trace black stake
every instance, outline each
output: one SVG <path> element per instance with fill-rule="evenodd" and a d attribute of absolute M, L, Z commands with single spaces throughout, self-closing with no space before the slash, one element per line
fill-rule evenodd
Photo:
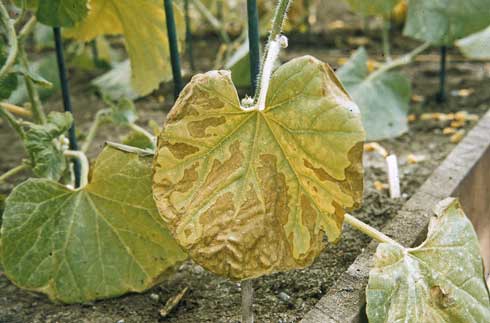
<path fill-rule="evenodd" d="M 176 100 L 180 93 L 183 88 L 183 82 L 181 72 L 180 61 L 179 57 L 178 44 L 175 21 L 173 9 L 173 0 L 164 0 L 164 6 L 166 17 L 166 21 L 170 52 L 174 85 L 174 95 Z"/>
<path fill-rule="evenodd" d="M 99 67 L 99 56 L 98 49 L 96 41 L 96 39 L 95 39 L 91 41 L 90 44 L 92 56 L 95 67 Z"/>
<path fill-rule="evenodd" d="M 259 26 L 259 22 L 257 4 L 256 0 L 247 0 L 248 26 L 249 45 L 250 63 L 250 69 L 252 85 L 253 92 L 255 93 L 257 85 L 258 80 L 258 76 L 260 72 L 260 45 Z"/>
<path fill-rule="evenodd" d="M 440 74 L 439 72 L 440 83 L 439 92 L 437 96 L 437 101 L 440 103 L 446 101 L 446 82 L 447 60 L 447 47 L 443 45 L 440 49 Z"/>
<path fill-rule="evenodd" d="M 191 28 L 191 22 L 189 12 L 189 0 L 185 0 L 184 3 L 185 18 L 186 28 L 186 49 L 188 56 L 189 61 L 191 70 L 193 73 L 195 70 L 195 65 L 193 51 L 193 40 Z"/>
<path fill-rule="evenodd" d="M 70 98 L 69 87 L 68 83 L 63 51 L 63 47 L 61 35 L 61 29 L 58 27 L 54 27 L 54 34 L 56 50 L 56 53 L 59 75 L 61 85 L 64 108 L 64 111 L 72 113 L 72 107 Z M 70 150 L 78 150 L 78 146 L 75 129 L 75 124 L 74 122 L 69 130 L 69 144 Z M 81 175 L 80 163 L 78 159 L 74 159 L 75 188 L 80 187 Z"/>

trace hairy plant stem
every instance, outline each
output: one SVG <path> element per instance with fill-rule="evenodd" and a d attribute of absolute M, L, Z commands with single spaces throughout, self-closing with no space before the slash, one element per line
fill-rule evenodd
<path fill-rule="evenodd" d="M 391 244 L 402 247 L 399 243 L 394 240 L 383 233 L 363 222 L 351 215 L 346 213 L 344 216 L 344 221 L 350 225 L 357 230 L 363 233 L 377 241 L 381 243 L 386 243 Z"/>
<path fill-rule="evenodd" d="M 30 168 L 29 164 L 23 163 L 11 169 L 0 176 L 0 183 L 3 182 L 4 182 L 9 178 L 25 170 Z"/>
<path fill-rule="evenodd" d="M 253 307 L 254 289 L 253 284 L 253 280 L 246 280 L 241 282 L 241 291 L 242 301 L 241 305 L 242 311 L 242 318 L 241 323 L 253 323 L 254 321 Z"/>
<path fill-rule="evenodd" d="M 35 121 L 41 124 L 45 124 L 47 120 L 45 115 L 39 95 L 34 83 L 30 77 L 24 75 L 24 79 L 30 103 L 31 103 L 31 110 Z M 21 46 L 19 49 L 19 59 L 21 64 L 25 69 L 29 70 L 29 63 L 25 49 Z"/>
<path fill-rule="evenodd" d="M 389 19 L 388 18 L 384 18 L 383 20 L 382 39 L 383 53 L 386 61 L 388 62 L 392 61 L 391 56 L 390 35 L 391 23 Z"/>
<path fill-rule="evenodd" d="M 416 56 L 420 54 L 431 46 L 430 42 L 426 42 L 421 45 L 410 52 L 396 59 L 391 61 L 384 64 L 377 70 L 369 75 L 367 79 L 373 79 L 382 74 L 390 70 L 404 66 L 410 64 L 414 60 Z"/>
<path fill-rule="evenodd" d="M 287 16 L 287 11 L 293 0 L 279 0 L 275 12 L 272 22 L 272 25 L 262 62 L 254 98 L 254 103 L 258 105 L 258 110 L 263 109 L 260 102 L 265 103 L 265 97 L 267 93 L 272 72 L 273 65 L 278 56 L 281 47 L 280 38 L 283 26 Z"/>
<path fill-rule="evenodd" d="M 29 35 L 33 32 L 35 27 L 37 24 L 37 20 L 35 16 L 32 16 L 28 21 L 22 28 L 18 34 L 18 38 L 19 44 L 23 46 L 23 44 L 28 35 Z"/>
<path fill-rule="evenodd" d="M 228 34 L 225 29 L 224 25 L 212 14 L 200 0 L 191 0 L 197 10 L 211 25 L 219 34 L 222 41 L 226 43 L 226 44 L 230 44 L 231 42 L 230 38 Z"/>
<path fill-rule="evenodd" d="M 0 78 L 4 77 L 5 75 L 9 73 L 11 68 L 14 66 L 19 49 L 17 37 L 14 24 L 14 20 L 10 19 L 8 12 L 3 2 L 0 2 L 0 23 L 3 27 L 6 32 L 9 45 L 9 52 L 6 60 L 4 64 L 0 70 Z"/>
<path fill-rule="evenodd" d="M 21 6 L 20 4 L 21 11 L 20 15 L 16 18 L 15 23 L 14 22 L 15 26 L 17 26 L 22 22 L 25 16 L 27 9 L 27 5 L 26 0 L 21 0 Z"/>
<path fill-rule="evenodd" d="M 2 107 L 1 109 L 0 107 L 0 117 L 4 118 L 17 133 L 22 140 L 25 138 L 25 134 L 18 120 L 7 110 Z"/>
<path fill-rule="evenodd" d="M 79 165 L 80 165 L 80 185 L 76 188 L 81 189 L 87 185 L 88 183 L 89 166 L 89 162 L 86 156 L 83 152 L 79 151 L 70 150 L 66 150 L 64 154 L 65 157 L 70 158 L 77 160 Z"/>

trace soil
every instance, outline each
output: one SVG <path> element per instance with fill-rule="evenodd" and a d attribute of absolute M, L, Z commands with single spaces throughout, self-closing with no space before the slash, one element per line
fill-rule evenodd
<path fill-rule="evenodd" d="M 180 266 L 168 280 L 141 294 L 133 294 L 83 305 L 63 305 L 51 303 L 45 296 L 21 290 L 12 284 L 0 272 L 0 323 L 88 322 L 105 323 L 176 322 L 182 323 L 209 322 L 239 322 L 240 300 L 240 285 L 209 273 L 189 260 Z M 297 322 L 323 295 L 368 243 L 369 239 L 346 225 L 343 239 L 336 245 L 329 245 L 310 268 L 272 275 L 256 279 L 254 308 L 257 322 Z M 416 120 L 411 125 L 408 133 L 396 139 L 379 142 L 390 151 L 397 154 L 400 162 L 401 181 L 403 196 L 399 199 L 390 199 L 386 190 L 380 192 L 373 187 L 376 180 L 386 184 L 385 164 L 383 159 L 373 153 L 365 153 L 366 177 L 364 207 L 353 214 L 362 220 L 380 229 L 413 194 L 454 147 L 447 136 L 443 135 L 440 124 Z M 457 51 L 451 50 L 448 72 L 448 101 L 442 104 L 437 103 L 433 96 L 439 84 L 437 49 L 419 57 L 417 62 L 403 70 L 412 79 L 415 98 L 411 112 L 416 114 L 433 111 L 454 112 L 462 110 L 481 115 L 490 108 L 490 64 L 464 60 Z M 289 48 L 284 59 L 309 54 L 330 63 L 335 68 L 339 66 L 338 58 L 348 58 L 362 37 L 367 37 L 366 48 L 373 58 L 382 61 L 379 30 L 364 32 L 360 29 L 362 21 L 340 6 L 338 16 L 330 12 L 329 17 L 340 17 L 352 27 L 326 31 L 319 34 L 315 28 L 307 35 L 291 35 Z M 88 82 L 95 75 L 85 72 L 71 71 L 72 96 L 79 134 L 87 131 L 95 111 L 105 106 L 89 87 Z M 162 124 L 172 101 L 171 86 L 165 86 L 151 96 L 137 102 L 141 125 L 145 126 L 150 119 Z M 0 174 L 18 164 L 24 155 L 21 144 L 5 123 L 0 123 Z M 125 131 L 107 125 L 102 129 L 88 156 L 93 158 L 102 147 L 105 139 L 117 140 Z M 159 311 L 168 300 L 186 287 L 190 288 L 179 304 L 166 318 L 160 318 Z M 416 42 L 404 38 L 395 30 L 393 51 L 395 55 L 402 54 L 417 46 Z M 208 37 L 196 40 L 196 53 L 208 53 L 213 58 L 218 43 Z M 0 193 L 7 194 L 13 187 L 13 183 L 19 183 L 31 174 L 25 173 L 10 180 L 10 184 L 0 184 Z M 60 95 L 55 95 L 45 105 L 48 110 L 62 110 Z M 198 68 L 203 71 L 211 69 L 212 61 L 198 59 Z M 408 154 L 422 156 L 424 160 L 414 164 L 407 162 Z M 462 89 L 473 89 L 473 93 L 468 96 L 455 95 Z M 473 123 L 467 123 L 466 130 L 472 127 Z M 162 96 L 166 98 L 162 104 Z"/>

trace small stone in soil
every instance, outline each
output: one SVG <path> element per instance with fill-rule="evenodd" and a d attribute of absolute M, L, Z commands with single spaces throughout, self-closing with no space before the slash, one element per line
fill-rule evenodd
<path fill-rule="evenodd" d="M 155 293 L 152 293 L 149 295 L 152 300 L 158 302 L 160 297 L 159 296 L 159 295 Z"/>

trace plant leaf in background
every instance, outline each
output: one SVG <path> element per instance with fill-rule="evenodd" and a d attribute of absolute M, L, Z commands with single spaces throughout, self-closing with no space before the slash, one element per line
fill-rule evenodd
<path fill-rule="evenodd" d="M 149 150 L 154 151 L 155 149 L 155 145 L 151 139 L 140 132 L 135 131 L 131 131 L 123 138 L 122 142 L 125 146 L 126 145 L 138 148 L 145 150 Z"/>
<path fill-rule="evenodd" d="M 438 1 L 416 0 L 410 0 L 409 2 L 407 19 L 404 31 L 405 35 L 411 37 L 437 45 L 451 45 L 458 39 L 462 38 L 479 31 L 490 25 L 490 16 L 487 11 L 490 6 L 490 0 L 474 0 L 470 1 L 450 0 Z"/>
<path fill-rule="evenodd" d="M 25 137 L 24 139 L 25 147 L 30 157 L 33 166 L 32 170 L 36 176 L 50 179 L 56 181 L 60 179 L 67 165 L 66 160 L 63 154 L 62 144 L 58 138 L 69 130 L 73 121 L 72 115 L 69 113 L 51 112 L 48 116 L 47 123 L 42 125 L 38 124 L 28 123 L 25 127 Z"/>
<path fill-rule="evenodd" d="M 115 103 L 105 98 L 105 102 L 110 105 L 110 114 L 111 122 L 117 125 L 129 125 L 135 123 L 138 118 L 136 110 L 134 104 L 131 100 L 127 99 L 122 99 Z"/>
<path fill-rule="evenodd" d="M 360 48 L 353 55 L 348 62 L 337 71 L 337 75 L 361 110 L 363 123 L 367 133 L 367 140 L 372 141 L 396 137 L 404 133 L 408 130 L 407 112 L 408 112 L 411 94 L 411 85 L 408 79 L 404 76 L 396 72 L 386 72 L 377 74 L 373 77 L 369 74 L 368 67 L 368 58 L 365 48 Z"/>
<path fill-rule="evenodd" d="M 87 16 L 88 10 L 89 9 L 88 0 L 26 0 L 26 7 L 35 11 L 36 17 L 38 21 L 46 25 L 62 27 L 73 27 L 78 22 Z M 22 5 L 22 0 L 15 0 L 16 6 L 21 7 Z"/>
<path fill-rule="evenodd" d="M 17 75 L 14 73 L 9 73 L 0 78 L 0 100 L 3 100 L 9 98 L 9 97 L 13 91 L 17 88 L 18 84 Z M 8 55 L 5 48 L 4 49 L 4 44 L 0 44 L 0 66 L 4 65 Z"/>
<path fill-rule="evenodd" d="M 72 29 L 66 31 L 66 36 L 87 42 L 100 35 L 124 35 L 126 42 L 126 47 L 131 61 L 132 79 L 133 88 L 141 95 L 145 95 L 157 88 L 162 81 L 167 81 L 172 78 L 165 17 L 162 1 L 158 0 L 142 0 L 138 1 L 124 0 L 91 0 L 90 4 L 91 8 L 88 17 Z M 185 31 L 184 21 L 181 11 L 175 5 L 175 16 L 178 34 L 183 38 Z"/>
<path fill-rule="evenodd" d="M 248 37 L 233 54 L 225 64 L 224 69 L 231 70 L 233 84 L 237 87 L 247 87 L 251 85 L 250 68 L 249 41 L 248 43 Z"/>
<path fill-rule="evenodd" d="M 361 202 L 363 186 L 362 155 L 364 134 L 358 109 L 344 90 L 329 67 L 311 56 L 305 56 L 288 62 L 276 70 L 272 77 L 264 111 L 245 111 L 240 108 L 240 101 L 228 71 L 213 71 L 195 76 L 185 88 L 168 116 L 165 128 L 159 138 L 158 152 L 154 162 L 154 194 L 160 213 L 165 219 L 174 236 L 198 263 L 212 272 L 237 280 L 252 278 L 270 273 L 309 266 L 324 247 L 323 238 L 325 232 L 331 242 L 338 240 L 341 234 L 344 208 L 356 208 Z"/>
<path fill-rule="evenodd" d="M 3 218 L 1 251 L 4 272 L 16 285 L 26 289 L 45 293 L 53 300 L 69 303 L 86 302 L 120 295 L 129 292 L 140 292 L 157 283 L 165 272 L 187 257 L 172 238 L 156 209 L 151 192 L 151 157 L 143 157 L 106 147 L 95 163 L 90 183 L 82 189 L 72 190 L 52 181 L 44 179 L 31 179 L 16 187 L 8 198 Z"/>
<path fill-rule="evenodd" d="M 465 56 L 471 59 L 490 59 L 490 26 L 485 29 L 481 31 L 456 41 L 456 45 L 461 51 Z"/>
<path fill-rule="evenodd" d="M 366 16 L 381 16 L 387 18 L 389 18 L 393 10 L 399 2 L 399 0 L 368 0 L 370 1 L 362 0 L 346 0 L 354 11 Z"/>
<path fill-rule="evenodd" d="M 29 70 L 26 70 L 19 66 L 18 68 L 18 72 L 26 75 L 32 79 L 40 88 L 38 88 L 39 94 L 42 100 L 46 99 L 51 96 L 54 92 L 60 88 L 60 84 L 57 66 L 56 58 L 54 54 L 50 54 L 43 57 L 39 60 L 31 64 Z M 14 104 L 22 105 L 29 100 L 27 89 L 23 78 L 19 78 L 20 85 L 11 95 L 8 100 L 10 102 Z"/>
<path fill-rule="evenodd" d="M 490 300 L 484 277 L 483 268 L 478 239 L 470 221 L 465 215 L 458 201 L 453 199 L 447 199 L 440 203 L 435 217 L 430 221 L 428 236 L 425 242 L 417 248 L 409 249 L 385 243 L 379 245 L 376 253 L 374 267 L 370 273 L 367 291 L 367 313 L 370 323 L 393 322 L 411 322 L 424 323 L 443 322 L 447 323 L 490 322 Z"/>
<path fill-rule="evenodd" d="M 115 64 L 111 70 L 93 80 L 91 83 L 94 86 L 100 91 L 102 95 L 116 101 L 123 98 L 134 100 L 141 96 L 133 89 L 131 82 L 131 64 L 129 60 L 126 60 Z"/>

